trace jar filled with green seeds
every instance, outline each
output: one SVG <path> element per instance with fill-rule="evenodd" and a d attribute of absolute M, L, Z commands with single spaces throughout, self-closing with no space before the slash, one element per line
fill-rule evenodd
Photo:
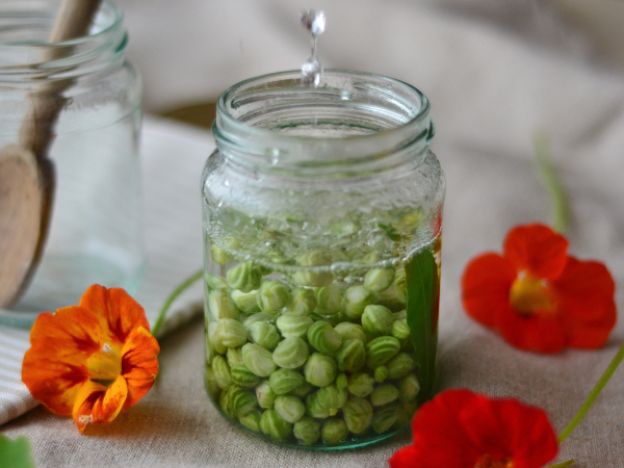
<path fill-rule="evenodd" d="M 389 438 L 407 427 L 419 404 L 431 397 L 434 388 L 439 294 L 441 230 L 444 178 L 439 162 L 429 148 L 434 133 L 428 99 L 416 88 L 392 78 L 355 72 L 325 71 L 315 86 L 302 81 L 298 72 L 285 72 L 254 78 L 234 85 L 220 97 L 214 129 L 217 149 L 208 159 L 202 180 L 205 256 L 205 386 L 210 397 L 223 416 L 252 433 L 281 444 L 326 450 L 338 450 L 367 446 Z"/>

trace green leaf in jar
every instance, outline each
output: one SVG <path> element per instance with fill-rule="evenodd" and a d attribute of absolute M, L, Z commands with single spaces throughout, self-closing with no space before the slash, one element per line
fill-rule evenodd
<path fill-rule="evenodd" d="M 423 249 L 405 263 L 407 296 L 407 321 L 409 326 L 416 359 L 416 364 L 419 370 L 421 390 L 418 395 L 421 402 L 431 397 L 434 388 L 437 335 L 437 319 L 439 299 L 439 286 L 438 269 L 432 249 Z"/>

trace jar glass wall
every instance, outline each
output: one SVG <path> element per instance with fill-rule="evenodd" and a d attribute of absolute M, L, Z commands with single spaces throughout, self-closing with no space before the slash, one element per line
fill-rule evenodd
<path fill-rule="evenodd" d="M 205 257 L 206 388 L 215 405 L 227 417 L 246 429 L 279 443 L 324 450 L 339 450 L 367 446 L 389 438 L 407 425 L 418 404 L 431 396 L 434 384 L 439 291 L 441 228 L 444 179 L 438 160 L 428 147 L 434 132 L 425 95 L 405 83 L 385 77 L 351 72 L 325 71 L 318 88 L 304 85 L 295 71 L 255 78 L 235 85 L 220 98 L 214 131 L 218 150 L 207 160 L 203 180 L 203 198 Z"/>
<path fill-rule="evenodd" d="M 85 288 L 93 283 L 121 286 L 133 291 L 137 288 L 143 267 L 138 139 L 140 124 L 141 83 L 136 71 L 125 59 L 124 52 L 127 40 L 120 11 L 110 1 L 103 1 L 87 36 L 63 42 L 46 43 L 60 0 L 21 0 L 4 2 L 0 7 L 0 24 L 11 24 L 10 28 L 0 28 L 0 148 L 18 142 L 20 130 L 31 109 L 34 95 L 52 83 L 64 81 L 70 83 L 62 95 L 63 105 L 54 129 L 55 136 L 47 153 L 54 167 L 55 186 L 51 219 L 43 255 L 31 283 L 18 303 L 12 309 L 19 311 L 14 317 L 28 317 L 27 311 L 38 312 L 77 302 Z"/>

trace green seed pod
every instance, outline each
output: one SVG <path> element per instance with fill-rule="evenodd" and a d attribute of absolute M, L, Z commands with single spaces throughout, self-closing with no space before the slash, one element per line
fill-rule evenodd
<path fill-rule="evenodd" d="M 317 270 L 313 268 L 304 268 L 293 275 L 294 282 L 302 286 L 320 287 L 329 284 L 332 280 L 332 276 L 331 272 L 324 270 Z M 328 265 L 331 263 L 331 259 L 325 252 L 316 250 L 318 251 L 312 251 L 297 258 L 297 263 L 303 267 L 311 267 L 324 265 Z"/>
<path fill-rule="evenodd" d="M 386 381 L 384 380 L 387 380 L 389 376 L 389 372 L 387 367 L 382 365 L 383 366 L 379 366 L 374 369 L 374 378 L 377 383 L 382 383 Z"/>
<path fill-rule="evenodd" d="M 338 366 L 341 371 L 356 372 L 364 366 L 366 361 L 366 352 L 364 343 L 360 340 L 356 339 L 349 339 L 344 342 L 338 352 L 337 355 Z"/>
<path fill-rule="evenodd" d="M 370 399 L 372 404 L 377 407 L 386 405 L 393 402 L 398 399 L 399 395 L 399 391 L 394 385 L 390 384 L 384 384 L 376 387 L 373 391 Z"/>
<path fill-rule="evenodd" d="M 273 280 L 264 281 L 258 291 L 258 302 L 262 311 L 275 314 L 288 304 L 290 300 L 290 292 L 288 286 L 279 281 Z"/>
<path fill-rule="evenodd" d="M 273 350 L 276 347 L 280 340 L 280 336 L 275 326 L 267 322 L 253 322 L 248 328 L 252 340 L 259 345 L 269 350 Z"/>
<path fill-rule="evenodd" d="M 315 418 L 319 418 L 324 419 L 333 416 L 335 416 L 342 407 L 344 403 L 341 393 L 335 386 L 331 385 L 326 387 L 321 388 L 307 396 L 306 400 L 307 410 L 309 415 Z"/>
<path fill-rule="evenodd" d="M 395 320 L 392 326 L 392 335 L 401 341 L 405 340 L 409 337 L 411 332 L 409 327 L 405 318 L 401 319 Z"/>
<path fill-rule="evenodd" d="M 241 416 L 255 410 L 257 402 L 254 394 L 250 391 L 242 389 L 233 385 L 227 391 L 231 393 L 230 398 L 235 417 Z"/>
<path fill-rule="evenodd" d="M 332 418 L 324 422 L 322 427 L 321 434 L 323 442 L 328 445 L 337 445 L 345 441 L 348 435 L 348 431 L 347 427 L 345 423 L 342 419 L 336 418 Z"/>
<path fill-rule="evenodd" d="M 420 389 L 419 382 L 417 378 L 414 374 L 410 374 L 402 379 L 399 385 L 400 397 L 401 401 L 406 402 L 410 402 L 415 401 L 419 393 Z"/>
<path fill-rule="evenodd" d="M 244 326 L 237 320 L 228 318 L 221 319 L 217 322 L 216 335 L 217 339 L 226 347 L 234 347 L 234 348 L 242 346 L 247 340 L 248 333 Z"/>
<path fill-rule="evenodd" d="M 271 438 L 280 441 L 288 439 L 291 434 L 292 429 L 292 425 L 286 421 L 273 409 L 269 409 L 262 413 L 260 421 L 260 429 L 262 433 Z"/>
<path fill-rule="evenodd" d="M 364 398 L 350 397 L 345 404 L 343 411 L 344 417 L 348 430 L 354 434 L 361 434 L 367 431 L 371 424 L 373 416 L 373 408 L 369 402 Z"/>
<path fill-rule="evenodd" d="M 394 269 L 390 268 L 376 268 L 368 271 L 364 278 L 364 287 L 371 291 L 375 292 L 379 292 L 384 290 L 388 288 L 392 283 L 394 278 Z"/>
<path fill-rule="evenodd" d="M 338 394 L 338 402 L 340 407 L 343 408 L 349 396 L 347 388 L 340 388 L 336 385 L 335 384 Z"/>
<path fill-rule="evenodd" d="M 226 282 L 219 276 L 211 275 L 206 273 L 204 276 L 204 279 L 206 291 L 210 291 L 227 288 Z"/>
<path fill-rule="evenodd" d="M 250 430 L 256 432 L 260 432 L 260 421 L 261 415 L 259 411 L 252 411 L 248 413 L 239 417 L 239 421 L 241 425 Z"/>
<path fill-rule="evenodd" d="M 373 390 L 375 381 L 373 377 L 368 374 L 364 373 L 360 373 L 356 374 L 352 374 L 349 378 L 348 392 L 357 397 L 364 398 L 370 394 Z"/>
<path fill-rule="evenodd" d="M 220 390 L 220 387 L 216 379 L 214 372 L 210 366 L 206 366 L 204 374 L 204 384 L 208 394 L 215 398 L 218 394 Z"/>
<path fill-rule="evenodd" d="M 233 290 L 230 295 L 232 300 L 236 306 L 239 310 L 246 314 L 250 314 L 255 313 L 259 311 L 259 306 L 257 300 L 257 290 L 252 290 L 248 292 L 244 292 L 239 290 Z"/>
<path fill-rule="evenodd" d="M 227 349 L 223 343 L 221 342 L 220 337 L 217 333 L 217 322 L 208 322 L 208 339 L 209 347 L 215 352 L 219 354 L 224 354 Z"/>
<path fill-rule="evenodd" d="M 372 337 L 384 335 L 390 335 L 391 333 L 394 320 L 392 313 L 388 308 L 380 305 L 370 305 L 365 308 L 361 318 L 361 320 L 364 331 Z"/>
<path fill-rule="evenodd" d="M 363 286 L 352 286 L 346 289 L 343 301 L 343 312 L 350 320 L 359 320 L 366 306 L 372 304 L 374 300 L 374 294 Z"/>
<path fill-rule="evenodd" d="M 280 342 L 273 352 L 273 360 L 279 367 L 290 369 L 295 369 L 303 366 L 308 357 L 309 353 L 308 346 L 301 338 L 295 337 L 289 337 Z"/>
<path fill-rule="evenodd" d="M 309 316 L 305 315 L 283 314 L 276 319 L 276 324 L 283 337 L 301 337 L 305 335 L 308 329 L 313 322 Z"/>
<path fill-rule="evenodd" d="M 270 387 L 276 395 L 285 395 L 297 388 L 305 383 L 303 375 L 297 371 L 289 369 L 278 369 L 270 375 L 269 380 Z"/>
<path fill-rule="evenodd" d="M 213 358 L 212 365 L 212 370 L 214 374 L 214 378 L 217 384 L 220 388 L 224 390 L 230 387 L 232 383 L 230 369 L 225 359 L 221 356 L 218 355 Z"/>
<path fill-rule="evenodd" d="M 373 369 L 384 364 L 397 355 L 400 349 L 400 343 L 396 338 L 389 336 L 382 336 L 372 340 L 366 345 L 368 358 L 367 363 L 368 367 Z"/>
<path fill-rule="evenodd" d="M 220 405 L 225 414 L 233 418 L 236 418 L 242 415 L 244 415 L 252 411 L 256 408 L 256 399 L 253 393 L 235 385 L 231 385 L 226 391 L 222 392 L 220 399 Z"/>
<path fill-rule="evenodd" d="M 337 324 L 333 329 L 342 337 L 343 341 L 350 339 L 358 339 L 365 343 L 366 343 L 367 337 L 365 332 L 361 325 L 348 322 L 342 322 Z"/>
<path fill-rule="evenodd" d="M 393 283 L 386 289 L 377 293 L 377 301 L 378 303 L 387 307 L 394 311 L 398 311 L 406 307 L 406 280 L 404 268 L 398 268 L 396 271 Z"/>
<path fill-rule="evenodd" d="M 251 326 L 255 323 L 260 322 L 268 322 L 273 320 L 274 316 L 270 314 L 263 312 L 259 312 L 261 313 L 256 313 L 248 317 L 243 321 L 243 325 L 250 331 Z"/>
<path fill-rule="evenodd" d="M 346 374 L 342 373 L 336 377 L 336 386 L 339 390 L 343 390 L 348 388 L 348 378 Z"/>
<path fill-rule="evenodd" d="M 239 364 L 231 367 L 230 369 L 231 379 L 233 383 L 241 387 L 246 388 L 252 388 L 260 383 L 260 378 L 253 373 L 243 364 Z"/>
<path fill-rule="evenodd" d="M 274 409 L 284 420 L 290 423 L 295 423 L 303 417 L 306 409 L 304 404 L 299 397 L 288 395 L 277 396 L 275 400 Z"/>
<path fill-rule="evenodd" d="M 407 317 L 407 313 L 406 309 L 403 309 L 397 312 L 393 312 L 393 316 L 396 322 L 397 319 L 398 320 L 406 319 Z"/>
<path fill-rule="evenodd" d="M 389 379 L 397 379 L 405 377 L 409 374 L 415 369 L 416 365 L 415 360 L 409 354 L 405 353 L 400 353 L 396 356 L 387 363 L 388 373 Z"/>
<path fill-rule="evenodd" d="M 290 393 L 295 396 L 302 398 L 308 395 L 314 388 L 316 388 L 304 381 L 303 384 L 291 391 Z"/>
<path fill-rule="evenodd" d="M 243 364 L 241 348 L 228 348 L 226 354 L 226 358 L 229 366 L 232 367 L 236 365 L 238 365 Z"/>
<path fill-rule="evenodd" d="M 399 407 L 398 412 L 397 426 L 405 426 L 409 424 L 414 414 L 418 407 L 418 403 L 414 401 L 410 402 L 402 402 Z"/>
<path fill-rule="evenodd" d="M 267 377 L 274 371 L 276 367 L 273 361 L 271 352 L 257 344 L 247 343 L 242 347 L 242 356 L 244 364 L 251 372 L 260 377 Z"/>
<path fill-rule="evenodd" d="M 307 338 L 310 345 L 315 349 L 326 354 L 331 354 L 335 352 L 340 348 L 342 341 L 341 337 L 327 321 L 320 320 L 313 323 L 307 330 Z"/>
<path fill-rule="evenodd" d="M 374 431 L 378 434 L 386 432 L 392 428 L 396 424 L 398 420 L 398 412 L 399 408 L 397 404 L 392 404 L 380 409 L 374 413 L 372 423 L 372 427 Z"/>
<path fill-rule="evenodd" d="M 315 294 L 312 289 L 302 288 L 297 288 L 293 290 L 291 300 L 287 307 L 288 311 L 293 314 L 306 315 L 311 314 L 315 310 L 317 303 Z"/>
<path fill-rule="evenodd" d="M 232 257 L 224 250 L 218 246 L 213 243 L 210 248 L 211 256 L 212 260 L 216 263 L 220 265 L 224 265 L 232 261 Z"/>
<path fill-rule="evenodd" d="M 212 316 L 217 319 L 223 319 L 227 318 L 232 319 L 239 319 L 239 312 L 229 295 L 226 289 L 215 289 L 209 293 L 207 303 Z"/>
<path fill-rule="evenodd" d="M 273 408 L 274 403 L 276 396 L 270 386 L 269 381 L 263 381 L 260 385 L 256 387 L 256 396 L 259 406 L 264 409 L 268 409 Z"/>
<path fill-rule="evenodd" d="M 259 287 L 262 275 L 260 269 L 251 262 L 243 262 L 228 271 L 226 275 L 226 279 L 227 283 L 232 289 L 236 289 L 244 292 L 248 292 Z"/>
<path fill-rule="evenodd" d="M 321 424 L 317 421 L 310 417 L 304 417 L 294 424 L 293 433 L 296 439 L 303 445 L 314 445 L 320 438 L 321 428 Z"/>
<path fill-rule="evenodd" d="M 306 362 L 304 368 L 304 375 L 307 382 L 318 387 L 324 387 L 330 385 L 334 380 L 336 376 L 336 366 L 335 362 L 331 357 L 318 353 L 313 353 Z"/>
<path fill-rule="evenodd" d="M 329 285 L 319 288 L 316 295 L 317 301 L 317 306 L 315 312 L 323 316 L 332 316 L 337 314 L 342 310 L 343 292 L 343 288 L 334 284 L 329 284 Z"/>

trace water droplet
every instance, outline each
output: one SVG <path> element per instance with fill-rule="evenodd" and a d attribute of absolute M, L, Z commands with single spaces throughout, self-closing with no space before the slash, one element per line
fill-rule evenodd
<path fill-rule="evenodd" d="M 321 63 L 314 57 L 310 57 L 301 65 L 301 71 L 304 81 L 310 84 L 318 85 L 320 81 L 321 67 L 322 69 Z"/>
<path fill-rule="evenodd" d="M 228 179 L 226 179 L 223 181 L 223 185 L 226 187 L 229 187 L 230 185 L 230 183 Z"/>
<path fill-rule="evenodd" d="M 326 25 L 326 17 L 324 11 L 311 9 L 303 12 L 301 18 L 301 22 L 304 27 L 311 33 L 313 37 L 317 37 L 325 31 Z"/>
<path fill-rule="evenodd" d="M 341 90 L 340 95 L 340 99 L 345 101 L 350 100 L 352 99 L 352 95 L 350 91 L 346 90 Z"/>

